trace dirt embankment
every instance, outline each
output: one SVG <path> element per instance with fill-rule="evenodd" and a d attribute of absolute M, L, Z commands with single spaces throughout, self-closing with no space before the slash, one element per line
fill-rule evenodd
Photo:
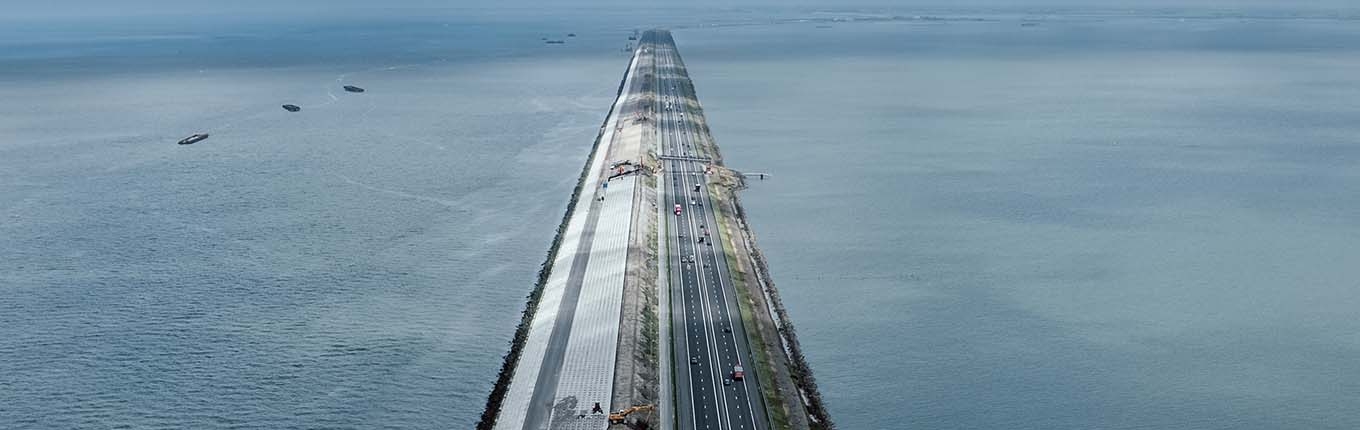
<path fill-rule="evenodd" d="M 659 389 L 659 339 L 657 313 L 657 285 L 658 253 L 656 240 L 658 233 L 656 181 L 651 168 L 657 165 L 655 155 L 655 124 L 648 117 L 655 100 L 653 79 L 654 57 L 646 52 L 639 55 L 638 71 L 643 78 L 637 92 L 631 94 L 620 114 L 622 118 L 610 160 L 632 162 L 635 169 L 631 174 L 637 175 L 640 182 L 633 200 L 633 216 L 629 231 L 627 266 L 625 276 L 612 407 L 615 411 L 634 406 L 656 405 L 660 402 Z M 658 428 L 659 416 L 653 411 L 631 414 L 624 424 L 610 426 L 615 429 Z"/>

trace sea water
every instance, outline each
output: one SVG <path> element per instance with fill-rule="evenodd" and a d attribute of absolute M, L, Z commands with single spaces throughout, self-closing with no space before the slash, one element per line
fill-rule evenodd
<path fill-rule="evenodd" d="M 1360 191 L 1360 20 L 1324 18 L 1173 16 L 1119 14 L 1063 16 L 1020 14 L 976 22 L 912 20 L 857 24 L 816 22 L 678 31 L 676 37 L 729 167 L 771 174 L 741 195 L 834 420 L 846 429 L 1360 429 Z"/>
<path fill-rule="evenodd" d="M 626 34 L 653 25 L 672 27 L 730 167 L 772 174 L 741 194 L 831 411 L 841 428 L 1201 429 L 1360 428 L 1359 246 L 1360 132 L 1360 31 L 1352 15 L 1183 11 L 1114 12 L 947 10 L 598 9 L 547 14 L 521 8 L 472 15 L 463 10 L 403 11 L 372 17 L 209 18 L 28 23 L 0 27 L 0 352 L 0 428 L 469 428 L 478 418 L 544 253 L 627 61 Z M 174 142 L 200 131 L 213 136 L 188 147 Z M 840 18 L 893 16 L 888 22 L 843 22 Z"/>
<path fill-rule="evenodd" d="M 0 59 L 0 249 L 0 429 L 135 428 L 471 428 L 481 412 L 552 236 L 627 62 L 625 29 L 408 17 L 387 23 L 293 21 L 147 29 L 112 23 L 9 39 Z M 567 46 L 545 46 L 539 38 L 570 32 L 582 33 Z M 210 133 L 209 139 L 184 147 L 175 143 L 191 133 Z M 361 95 L 343 91 L 342 84 L 367 88 Z M 303 107 L 293 114 L 280 107 L 287 102 Z"/>

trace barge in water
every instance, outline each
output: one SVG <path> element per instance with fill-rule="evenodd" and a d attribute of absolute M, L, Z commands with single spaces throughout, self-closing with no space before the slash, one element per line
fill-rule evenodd
<path fill-rule="evenodd" d="M 179 141 L 178 142 L 179 145 L 189 145 L 207 139 L 210 135 L 206 133 L 200 133 L 198 134 L 194 134 Z"/>

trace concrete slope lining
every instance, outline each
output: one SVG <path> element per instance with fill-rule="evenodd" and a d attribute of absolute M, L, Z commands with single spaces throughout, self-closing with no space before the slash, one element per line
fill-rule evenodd
<path fill-rule="evenodd" d="M 626 99 L 637 67 L 637 56 L 635 51 L 622 84 L 624 91 L 619 94 L 615 101 L 596 150 L 592 155 L 579 200 L 572 205 L 567 228 L 562 239 L 557 257 L 552 263 L 551 273 L 543 289 L 539 305 L 539 311 L 535 313 L 523 350 L 494 428 L 498 430 L 519 430 L 524 428 L 531 407 L 538 378 L 548 352 L 549 341 L 558 318 L 557 310 L 566 291 L 570 268 L 574 265 L 581 238 L 589 216 L 589 209 L 598 197 L 601 177 L 617 123 L 617 114 Z"/>
<path fill-rule="evenodd" d="M 592 249 L 591 259 L 586 270 L 574 319 L 572 331 L 554 401 L 564 409 L 575 404 L 575 413 L 567 415 L 568 421 L 560 421 L 555 410 L 550 429 L 574 430 L 601 429 L 608 427 L 605 414 L 593 413 L 594 404 L 599 403 L 605 412 L 614 406 L 610 405 L 617 352 L 629 232 L 632 219 L 634 187 L 638 178 L 631 176 L 612 181 L 606 194 Z"/>

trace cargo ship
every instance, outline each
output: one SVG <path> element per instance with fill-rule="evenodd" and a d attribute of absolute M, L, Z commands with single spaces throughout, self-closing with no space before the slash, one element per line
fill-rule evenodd
<path fill-rule="evenodd" d="M 183 139 L 177 142 L 180 145 L 189 145 L 207 139 L 210 135 L 206 133 L 200 133 L 198 134 L 194 134 Z"/>
<path fill-rule="evenodd" d="M 345 91 L 355 93 L 361 93 L 365 92 L 365 89 L 355 86 L 350 85 L 346 85 L 342 87 Z"/>
<path fill-rule="evenodd" d="M 297 112 L 301 110 L 299 106 L 291 104 L 286 104 L 282 105 L 282 108 L 290 112 Z"/>

